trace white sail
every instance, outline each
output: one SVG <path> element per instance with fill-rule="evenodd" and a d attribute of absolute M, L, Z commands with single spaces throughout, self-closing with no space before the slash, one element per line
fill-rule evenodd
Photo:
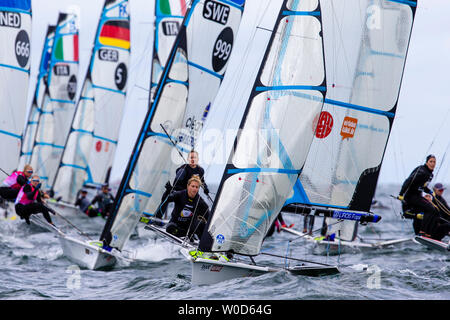
<path fill-rule="evenodd" d="M 210 106 L 214 101 L 226 71 L 227 65 L 241 19 L 244 1 L 236 0 L 227 0 L 215 1 L 193 1 L 187 13 L 170 54 L 169 59 L 154 96 L 154 101 L 146 117 L 117 194 L 114 212 L 108 220 L 101 236 L 113 247 L 122 248 L 137 224 L 139 218 L 143 213 L 154 214 L 161 200 L 165 183 L 173 180 L 176 167 L 184 163 L 178 152 L 185 157 L 195 144 L 207 118 Z M 178 143 L 175 149 L 172 143 Z"/>
<path fill-rule="evenodd" d="M 102 184 L 106 181 L 114 159 L 126 96 L 129 58 L 130 54 L 130 19 L 127 0 L 107 0 L 103 9 L 96 35 L 91 60 L 72 122 L 69 136 L 66 141 L 64 152 L 58 170 L 53 187 L 56 197 L 62 197 L 63 201 L 74 203 L 77 192 L 85 184 Z"/>
<path fill-rule="evenodd" d="M 208 229 L 202 237 L 199 248 L 203 251 L 228 251 L 248 255 L 257 255 L 266 234 L 290 193 L 305 162 L 313 136 L 310 126 L 315 114 L 321 110 L 326 89 L 320 5 L 318 0 L 284 1 L 278 4 L 279 15 L 274 25 L 262 27 L 257 31 L 270 40 L 245 111 L 238 136 L 235 142 L 236 147 L 230 156 L 213 207 Z"/>
<path fill-rule="evenodd" d="M 47 81 L 54 38 L 55 30 L 55 26 L 48 26 L 47 33 L 44 42 L 41 58 L 35 91 L 23 139 L 20 159 L 19 164 L 19 168 L 23 168 L 25 164 L 29 164 L 31 161 L 32 153 L 34 145 L 36 133 L 43 107 L 44 99 L 48 104 L 48 98 Z"/>
<path fill-rule="evenodd" d="M 70 124 L 75 108 L 75 99 L 78 71 L 78 38 L 77 17 L 73 14 L 68 15 L 60 12 L 54 36 L 51 58 L 47 78 L 47 88 L 48 100 L 46 95 L 40 109 L 41 113 L 39 118 L 31 160 L 35 173 L 39 175 L 43 184 L 43 188 L 47 189 L 51 188 L 64 147 L 65 140 L 69 132 Z"/>
<path fill-rule="evenodd" d="M 312 127 L 316 128 L 314 139 L 306 162 L 296 186 L 296 194 L 287 202 L 369 212 L 380 169 L 397 107 L 397 102 L 413 23 L 416 1 L 367 0 L 343 0 L 338 6 L 336 1 L 322 0 L 324 32 L 328 87 L 324 108 L 316 114 Z M 356 237 L 355 222 L 346 221 L 345 223 L 335 224 L 328 232 L 337 234 L 340 230 L 340 239 L 352 240 Z M 334 219 L 327 222 L 332 225 Z"/>
<path fill-rule="evenodd" d="M 27 93 L 29 85 L 30 65 L 31 24 L 32 19 L 31 0 L 0 0 L 0 78 L 2 82 L 0 86 L 0 112 L 1 116 L 0 121 L 0 144 L 4 152 L 0 160 L 0 168 L 5 172 L 10 173 L 17 168 L 21 149 L 21 142 L 26 120 L 27 102 Z"/>
<path fill-rule="evenodd" d="M 159 81 L 164 68 L 167 63 L 173 44 L 179 31 L 187 9 L 187 0 L 155 0 L 155 35 L 152 66 L 151 85 L 151 98 L 153 98 L 154 93 Z"/>

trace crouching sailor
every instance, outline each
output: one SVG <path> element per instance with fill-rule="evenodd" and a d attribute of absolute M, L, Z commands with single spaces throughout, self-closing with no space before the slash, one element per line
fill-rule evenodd
<path fill-rule="evenodd" d="M 28 183 L 29 179 L 33 173 L 33 168 L 28 164 L 24 166 L 24 171 L 15 171 L 3 181 L 2 186 L 0 186 L 0 195 L 2 199 L 13 201 L 16 199 L 21 187 Z"/>
<path fill-rule="evenodd" d="M 17 215 L 21 217 L 21 219 L 25 219 L 26 223 L 31 224 L 29 219 L 31 214 L 35 214 L 42 213 L 47 222 L 54 225 L 51 219 L 49 214 L 49 210 L 43 203 L 43 198 L 49 198 L 45 193 L 41 193 L 40 189 L 41 185 L 39 176 L 36 175 L 32 177 L 30 184 L 27 184 L 22 187 L 19 192 L 15 202 L 15 208 Z"/>
<path fill-rule="evenodd" d="M 200 187 L 202 182 L 197 176 L 194 176 L 189 179 L 186 190 L 178 191 L 170 194 L 167 199 L 167 202 L 174 202 L 175 206 L 171 214 L 171 218 L 166 228 L 166 231 L 178 237 L 182 237 L 188 235 L 190 239 L 195 233 L 200 238 L 207 221 L 209 213 L 209 207 L 203 199 L 198 193 Z"/>

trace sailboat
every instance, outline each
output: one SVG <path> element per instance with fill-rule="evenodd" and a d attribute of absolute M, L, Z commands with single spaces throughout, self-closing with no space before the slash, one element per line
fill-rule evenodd
<path fill-rule="evenodd" d="M 417 3 L 416 1 L 393 1 L 387 0 L 345 1 L 345 6 L 338 7 L 334 1 L 322 0 L 324 19 L 325 57 L 329 82 L 324 107 L 316 116 L 315 122 L 316 130 L 305 164 L 294 187 L 293 195 L 287 200 L 285 209 L 295 213 L 318 215 L 323 211 L 342 210 L 370 212 L 373 197 L 375 193 L 378 177 L 397 108 L 398 99 Z M 320 238 L 296 230 L 284 228 L 284 230 L 303 237 L 321 248 L 320 252 L 339 252 L 380 248 L 409 241 L 410 237 L 387 240 L 362 240 L 358 237 L 358 223 L 351 221 L 339 221 L 333 218 L 326 218 L 325 223 L 326 233 Z M 355 4 L 355 10 L 350 14 L 343 8 Z"/>
<path fill-rule="evenodd" d="M 209 284 L 238 277 L 255 275 L 283 270 L 300 275 L 326 275 L 340 272 L 337 266 L 285 256 L 278 256 L 291 261 L 302 261 L 301 265 L 279 267 L 257 264 L 253 257 L 260 255 L 264 238 L 297 183 L 312 162 L 319 163 L 313 156 L 314 142 L 319 130 L 315 127 L 318 115 L 327 111 L 327 103 L 331 102 L 329 88 L 333 84 L 327 76 L 326 50 L 325 29 L 325 18 L 322 5 L 324 1 L 311 0 L 307 1 L 271 1 L 272 11 L 279 12 L 276 21 L 262 25 L 259 31 L 268 44 L 241 123 L 240 132 L 235 141 L 235 149 L 231 154 L 224 171 L 217 195 L 212 208 L 212 216 L 196 250 L 181 250 L 192 265 L 192 284 Z M 363 211 L 357 211 L 358 207 L 340 206 L 320 212 L 327 217 L 367 224 L 379 222 L 382 217 Z M 237 260 L 245 256 L 250 257 L 251 264 Z"/>
<path fill-rule="evenodd" d="M 109 216 L 99 240 L 104 244 L 96 251 L 105 257 L 105 248 L 113 253 L 124 252 L 124 247 L 139 221 L 142 215 L 153 214 L 158 207 L 165 184 L 168 180 L 172 180 L 175 172 L 175 161 L 179 161 L 178 151 L 186 155 L 191 149 L 201 131 L 202 126 L 208 115 L 209 106 L 214 100 L 226 71 L 227 63 L 231 53 L 234 38 L 240 25 L 244 2 L 224 0 L 203 2 L 195 1 L 188 8 L 156 90 L 153 101 L 145 119 L 120 185 L 114 205 L 113 213 Z M 79 263 L 89 267 L 96 264 L 87 265 L 78 259 Z M 63 250 L 66 255 L 76 253 Z M 83 257 L 84 252 L 80 251 L 78 257 Z M 175 140 L 178 148 L 172 148 Z M 174 161 L 170 161 L 173 150 Z M 210 54 L 205 54 L 207 49 Z M 111 264 L 116 263 L 111 259 Z"/>
<path fill-rule="evenodd" d="M 4 0 L 0 0 L 0 37 L 2 45 L 0 51 L 0 78 L 3 82 L 0 88 L 0 112 L 2 116 L 0 123 L 0 145 L 4 151 L 0 161 L 0 167 L 5 174 L 10 174 L 16 169 L 22 169 L 17 167 L 19 159 L 21 147 L 21 143 L 26 120 L 25 116 L 27 109 L 27 94 L 29 85 L 30 67 L 31 22 L 32 18 L 31 0 L 22 0 L 18 1 Z"/>
<path fill-rule="evenodd" d="M 52 187 L 54 198 L 59 200 L 51 203 L 52 207 L 64 215 L 72 213 L 76 214 L 79 210 L 74 205 L 79 190 L 83 187 L 90 186 L 96 189 L 108 180 L 115 154 L 126 96 L 130 50 L 130 19 L 128 11 L 128 1 L 120 0 L 107 0 L 104 5 L 95 37 L 90 63 L 83 84 L 81 94 L 76 106 L 76 110 L 68 125 L 69 133 L 63 144 L 64 148 L 60 162 L 56 165 L 57 169 L 56 174 Z"/>

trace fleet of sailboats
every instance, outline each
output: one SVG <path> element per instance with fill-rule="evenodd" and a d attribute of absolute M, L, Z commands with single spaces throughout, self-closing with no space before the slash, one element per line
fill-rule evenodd
<path fill-rule="evenodd" d="M 407 238 L 373 242 L 360 241 L 357 226 L 380 222 L 381 217 L 370 211 L 386 147 L 394 121 L 417 3 L 413 0 L 339 0 L 270 0 L 256 25 L 246 49 L 246 59 L 252 59 L 258 68 L 251 76 L 250 92 L 239 91 L 234 98 L 236 108 L 242 112 L 232 148 L 223 167 L 219 185 L 203 235 L 193 242 L 178 238 L 151 223 L 160 204 L 166 182 L 173 181 L 176 168 L 184 162 L 189 152 L 198 148 L 204 130 L 211 118 L 224 80 L 230 77 L 239 85 L 245 86 L 249 78 L 227 73 L 228 62 L 233 55 L 245 8 L 245 0 L 155 0 L 154 40 L 148 89 L 148 109 L 118 189 L 112 210 L 98 240 L 75 238 L 54 227 L 48 229 L 57 235 L 66 257 L 83 267 L 93 270 L 112 266 L 121 260 L 132 263 L 127 246 L 128 240 L 140 223 L 149 223 L 146 229 L 154 231 L 166 241 L 174 242 L 192 267 L 192 284 L 208 284 L 244 276 L 251 276 L 284 270 L 299 275 L 327 275 L 339 272 L 339 266 L 282 255 L 283 259 L 303 263 L 292 266 L 256 263 L 268 232 L 282 210 L 302 215 L 319 216 L 324 219 L 323 237 L 318 238 L 292 228 L 283 228 L 286 232 L 340 253 L 346 248 L 370 249 L 385 247 L 411 240 Z M 0 87 L 1 113 L 8 116 L 0 122 L 0 141 L 10 152 L 0 160 L 0 167 L 8 173 L 30 162 L 54 200 L 48 204 L 60 213 L 80 213 L 74 204 L 81 187 L 97 188 L 109 182 L 129 87 L 131 44 L 129 0 L 105 0 L 96 31 L 89 66 L 84 77 L 79 78 L 79 27 L 76 14 L 60 13 L 56 25 L 48 27 L 42 51 L 35 91 L 28 115 L 23 88 L 28 88 L 30 69 L 31 1 L 0 1 L 0 37 L 5 45 L 0 51 L 0 73 L 10 80 Z M 445 252 L 449 247 L 438 243 L 433 246 Z M 81 83 L 81 95 L 75 94 Z"/>

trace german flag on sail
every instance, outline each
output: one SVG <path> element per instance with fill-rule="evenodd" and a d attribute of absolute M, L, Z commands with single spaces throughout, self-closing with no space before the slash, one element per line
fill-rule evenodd
<path fill-rule="evenodd" d="M 107 21 L 102 27 L 99 38 L 99 42 L 103 45 L 112 46 L 121 48 L 126 49 L 130 49 L 130 38 L 129 21 L 117 20 L 113 20 L 111 21 Z"/>

